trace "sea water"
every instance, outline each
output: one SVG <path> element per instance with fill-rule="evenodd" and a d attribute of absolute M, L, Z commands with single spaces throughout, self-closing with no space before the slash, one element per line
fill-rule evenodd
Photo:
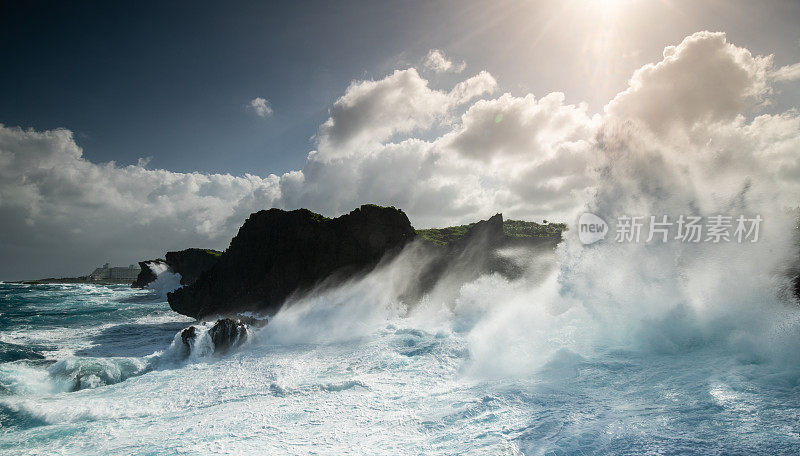
<path fill-rule="evenodd" d="M 628 326 L 626 337 L 612 337 L 590 323 L 604 320 L 598 313 L 563 303 L 563 273 L 556 270 L 535 285 L 488 275 L 464 285 L 443 305 L 430 298 L 412 308 L 377 291 L 387 278 L 379 274 L 309 297 L 276 315 L 264 328 L 251 328 L 247 343 L 222 356 L 193 346 L 194 355 L 180 356 L 180 330 L 194 322 L 170 311 L 162 293 L 123 286 L 0 284 L 0 454 L 148 455 L 173 454 L 800 454 L 800 367 L 793 356 L 774 356 L 720 335 L 672 310 L 664 314 L 668 320 L 642 319 Z M 791 351 L 798 332 L 792 324 L 796 308 L 775 305 L 772 321 L 785 322 L 781 351 Z M 737 331 L 736 323 L 730 323 L 725 331 Z M 621 312 L 619 318 L 636 318 Z"/>

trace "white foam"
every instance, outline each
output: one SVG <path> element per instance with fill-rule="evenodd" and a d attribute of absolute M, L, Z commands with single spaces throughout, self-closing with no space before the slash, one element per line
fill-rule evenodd
<path fill-rule="evenodd" d="M 166 299 L 167 293 L 174 291 L 182 286 L 180 282 L 181 278 L 180 274 L 172 271 L 166 263 L 156 262 L 145 263 L 157 277 L 154 281 L 147 285 L 148 289 L 156 291 L 161 298 Z"/>

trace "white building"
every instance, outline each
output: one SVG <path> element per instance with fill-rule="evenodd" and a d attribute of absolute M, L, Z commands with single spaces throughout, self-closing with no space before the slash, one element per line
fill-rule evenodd
<path fill-rule="evenodd" d="M 131 265 L 127 267 L 111 267 L 108 262 L 101 267 L 97 268 L 89 275 L 89 279 L 93 281 L 111 280 L 128 281 L 134 281 L 137 277 L 140 271 L 140 267 L 137 265 Z"/>

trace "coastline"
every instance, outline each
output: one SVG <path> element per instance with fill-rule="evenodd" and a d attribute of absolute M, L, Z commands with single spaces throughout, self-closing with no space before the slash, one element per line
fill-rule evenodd
<path fill-rule="evenodd" d="M 111 278 L 107 279 L 100 279 L 94 280 L 87 277 L 75 277 L 73 278 L 49 278 L 30 280 L 4 281 L 0 281 L 0 283 L 11 284 L 25 284 L 29 285 L 44 284 L 81 284 L 104 285 L 131 285 L 131 281 L 124 279 L 115 279 Z"/>

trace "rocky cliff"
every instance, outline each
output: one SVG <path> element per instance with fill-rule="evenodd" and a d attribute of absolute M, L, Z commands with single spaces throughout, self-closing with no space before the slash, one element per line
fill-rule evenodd
<path fill-rule="evenodd" d="M 158 264 L 166 265 L 173 272 L 181 274 L 180 284 L 185 286 L 194 283 L 200 276 L 204 272 L 212 268 L 217 262 L 222 254 L 222 252 L 208 249 L 190 248 L 181 251 L 167 252 L 164 259 L 159 259 L 139 262 L 141 270 L 137 278 L 132 285 L 133 288 L 143 288 L 156 279 L 156 275 L 153 271 L 151 266 Z"/>
<path fill-rule="evenodd" d="M 422 250 L 414 259 L 416 274 L 401 297 L 405 302 L 414 302 L 437 287 L 441 290 L 448 289 L 453 294 L 464 284 L 472 281 L 483 275 L 496 273 L 510 279 L 520 277 L 530 266 L 530 259 L 551 257 L 555 247 L 561 240 L 561 233 L 568 228 L 563 224 L 543 224 L 514 220 L 504 220 L 502 214 L 497 214 L 486 220 L 467 225 L 436 229 L 417 230 Z"/>
<path fill-rule="evenodd" d="M 165 259 L 167 264 L 173 272 L 181 274 L 181 279 L 180 283 L 185 286 L 193 283 L 205 272 L 211 269 L 220 259 L 222 252 L 214 250 L 206 249 L 191 248 L 175 252 L 166 252 Z"/>
<path fill-rule="evenodd" d="M 311 287 L 330 277 L 345 278 L 369 269 L 389 253 L 399 251 L 406 243 L 415 238 L 415 232 L 406 215 L 400 209 L 365 205 L 345 215 L 331 219 L 304 209 L 289 211 L 270 209 L 251 214 L 217 262 L 193 283 L 168 294 L 169 306 L 178 313 L 201 319 L 206 317 L 250 310 L 268 314 L 276 312 L 290 294 Z"/>
<path fill-rule="evenodd" d="M 144 288 L 152 282 L 156 280 L 157 276 L 150 267 L 155 263 L 166 263 L 161 259 L 156 259 L 158 260 L 142 261 L 138 262 L 140 268 L 140 272 L 137 277 L 135 281 L 131 285 L 132 288 Z"/>

